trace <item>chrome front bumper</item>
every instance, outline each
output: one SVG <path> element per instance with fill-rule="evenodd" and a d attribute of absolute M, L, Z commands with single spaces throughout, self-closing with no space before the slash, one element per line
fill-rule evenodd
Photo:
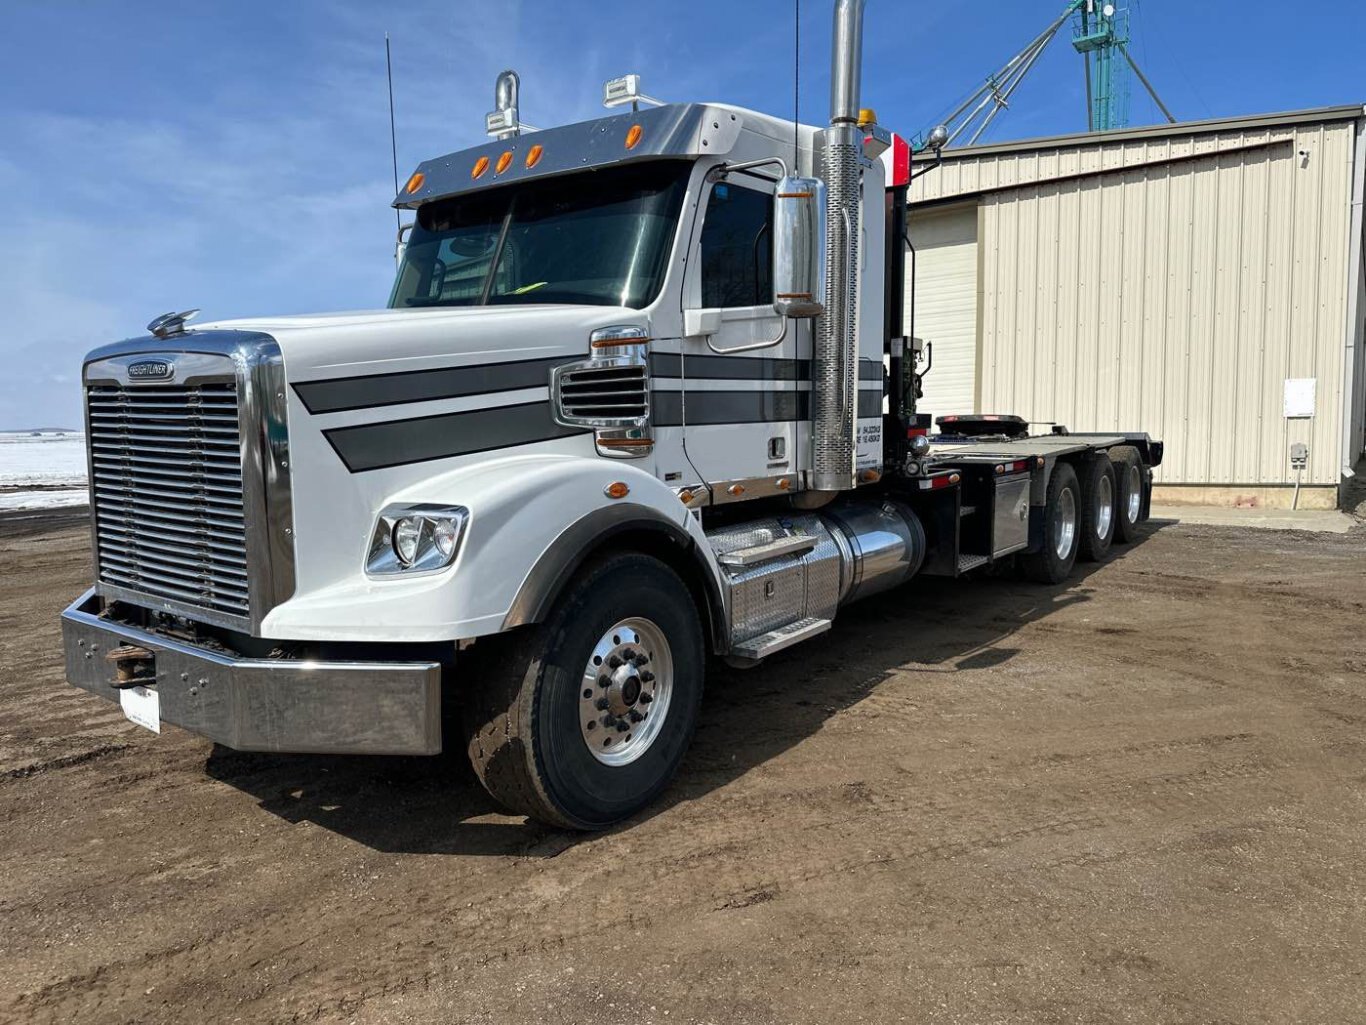
<path fill-rule="evenodd" d="M 132 644 L 152 651 L 162 720 L 241 751 L 424 755 L 441 752 L 440 664 L 436 662 L 337 662 L 237 658 L 100 618 L 100 602 L 92 589 L 64 611 L 62 621 L 67 677 L 71 684 L 118 703 L 120 690 L 114 686 L 114 666 L 104 656 L 119 645 Z"/>

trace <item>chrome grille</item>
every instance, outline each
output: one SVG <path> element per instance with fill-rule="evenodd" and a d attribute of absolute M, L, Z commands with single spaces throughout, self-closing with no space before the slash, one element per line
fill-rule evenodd
<path fill-rule="evenodd" d="M 554 375 L 554 394 L 559 422 L 575 426 L 598 427 L 624 427 L 645 425 L 649 417 L 648 392 L 649 385 L 647 367 L 643 360 L 607 359 L 586 361 L 557 368 Z"/>
<path fill-rule="evenodd" d="M 244 620 L 250 613 L 238 392 L 235 380 L 191 385 L 89 385 L 87 399 L 92 501 L 99 582 L 115 588 Z"/>

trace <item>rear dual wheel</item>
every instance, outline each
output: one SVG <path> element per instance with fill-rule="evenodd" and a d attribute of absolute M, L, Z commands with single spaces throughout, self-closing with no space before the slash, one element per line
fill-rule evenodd
<path fill-rule="evenodd" d="M 1077 558 L 1081 517 L 1081 489 L 1074 469 L 1068 463 L 1058 463 L 1053 470 L 1048 483 L 1044 512 L 1043 541 L 1040 550 L 1021 556 L 1021 568 L 1028 578 L 1037 582 L 1051 584 L 1061 583 L 1069 576 Z"/>
<path fill-rule="evenodd" d="M 1143 517 L 1144 491 L 1143 466 L 1138 450 L 1131 446 L 1122 446 L 1110 450 L 1109 456 L 1116 478 L 1116 520 L 1114 538 L 1117 543 L 1128 543 L 1136 538 L 1138 525 Z"/>
<path fill-rule="evenodd" d="M 1108 454 L 1099 453 L 1080 467 L 1081 496 L 1082 500 L 1079 557 L 1086 561 L 1100 561 L 1109 550 L 1115 535 L 1117 515 L 1116 500 L 1117 493 L 1115 471 Z"/>

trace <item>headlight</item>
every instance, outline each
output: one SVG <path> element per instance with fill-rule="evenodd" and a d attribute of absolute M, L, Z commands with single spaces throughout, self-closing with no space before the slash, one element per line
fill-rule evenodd
<path fill-rule="evenodd" d="M 372 536 L 366 566 L 367 573 L 374 575 L 433 572 L 443 569 L 452 563 L 458 551 L 469 516 L 467 508 L 455 506 L 420 505 L 396 505 L 385 508 L 378 517 Z"/>

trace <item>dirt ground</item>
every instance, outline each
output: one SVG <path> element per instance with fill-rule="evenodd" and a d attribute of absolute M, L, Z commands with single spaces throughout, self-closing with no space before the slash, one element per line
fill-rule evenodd
<path fill-rule="evenodd" d="M 604 836 L 564 836 L 497 812 L 459 757 L 397 760 L 235 754 L 171 727 L 160 738 L 124 721 L 116 708 L 63 683 L 56 617 L 88 580 L 87 532 L 77 517 L 57 526 L 0 526 L 0 1022 L 717 1023 L 951 1022 L 1336 1023 L 1366 1021 L 1366 638 L 1366 530 L 1342 536 L 1150 524 L 1142 541 L 1055 590 L 1002 579 L 916 585 L 845 612 L 831 635 L 748 672 L 713 673 L 698 738 L 671 793 L 654 811 Z"/>

